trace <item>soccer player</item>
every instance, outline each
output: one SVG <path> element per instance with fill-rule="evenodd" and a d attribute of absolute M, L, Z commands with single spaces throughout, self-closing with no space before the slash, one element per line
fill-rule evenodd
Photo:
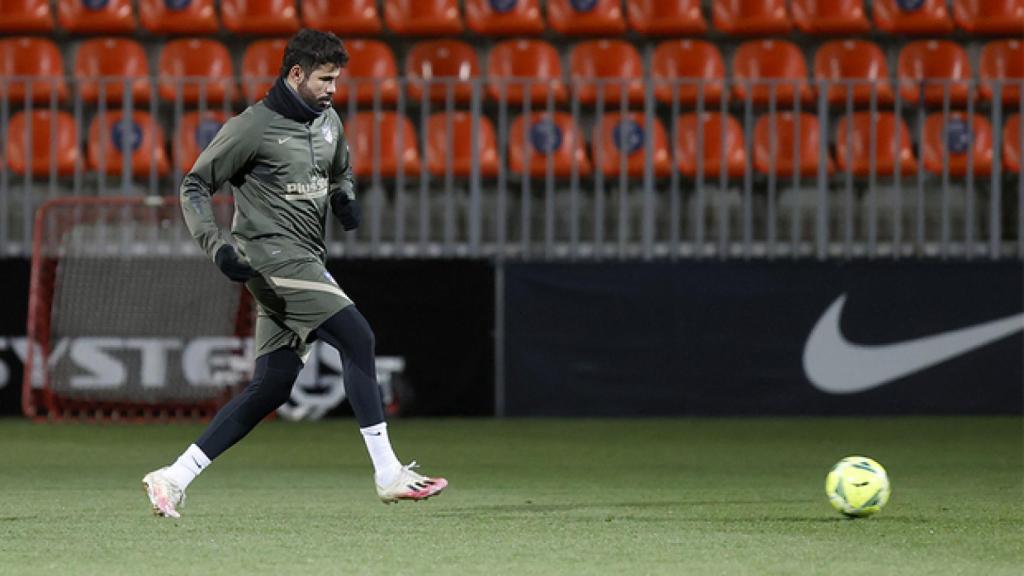
<path fill-rule="evenodd" d="M 206 431 L 172 463 L 142 478 L 155 515 L 177 518 L 188 486 L 210 463 L 247 434 L 262 419 L 286 401 L 307 356 L 311 340 L 320 339 L 337 349 L 342 359 L 344 384 L 374 468 L 377 494 L 384 503 L 431 498 L 446 488 L 446 479 L 425 477 L 399 462 L 390 444 L 375 372 L 374 336 L 365 318 L 325 268 L 325 222 L 328 206 L 347 232 L 358 227 L 361 217 L 342 123 L 331 105 L 337 79 L 349 57 L 339 37 L 329 33 L 304 29 L 288 40 L 279 77 L 264 98 L 224 124 L 181 183 L 180 196 L 183 217 L 194 238 L 229 279 L 244 283 L 259 305 L 255 331 L 256 357 L 253 381 L 216 414 Z M 211 208 L 211 195 L 227 182 L 235 188 L 235 211 L 230 238 L 216 225 Z"/>

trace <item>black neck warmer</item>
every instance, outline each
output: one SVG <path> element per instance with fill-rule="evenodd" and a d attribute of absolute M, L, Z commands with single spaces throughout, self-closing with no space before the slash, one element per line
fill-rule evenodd
<path fill-rule="evenodd" d="M 279 77 L 264 99 L 265 105 L 272 110 L 292 120 L 303 123 L 307 123 L 319 117 L 322 112 L 314 109 L 304 102 L 297 92 L 288 85 L 284 77 Z"/>

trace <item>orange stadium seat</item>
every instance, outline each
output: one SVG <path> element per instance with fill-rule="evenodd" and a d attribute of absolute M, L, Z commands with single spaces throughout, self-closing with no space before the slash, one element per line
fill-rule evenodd
<path fill-rule="evenodd" d="M 953 30 L 953 21 L 947 9 L 947 0 L 873 0 L 872 9 L 875 25 L 878 30 L 892 34 L 909 34 L 913 35 L 942 34 L 947 34 Z"/>
<path fill-rule="evenodd" d="M 471 79 L 479 77 L 479 63 L 474 48 L 465 42 L 454 40 L 429 40 L 416 43 L 405 57 L 405 73 L 409 80 L 408 87 L 409 99 L 419 102 L 427 85 L 430 100 L 445 103 L 450 89 L 455 103 L 468 103 L 472 95 Z"/>
<path fill-rule="evenodd" d="M 717 30 L 726 34 L 743 36 L 784 34 L 790 32 L 791 23 L 785 0 L 714 0 L 712 4 L 713 24 Z"/>
<path fill-rule="evenodd" d="M 124 38 L 105 37 L 86 40 L 79 45 L 76 52 L 74 66 L 74 74 L 82 101 L 92 104 L 100 100 L 101 84 L 104 100 L 110 105 L 118 105 L 123 103 L 126 83 L 130 80 L 130 88 L 134 108 L 149 106 L 150 90 L 149 69 L 147 56 L 142 46 L 136 41 Z"/>
<path fill-rule="evenodd" d="M 525 115 L 520 116 L 513 122 L 509 134 L 508 157 L 510 171 L 520 174 L 528 172 L 531 177 L 538 178 L 546 177 L 550 158 L 553 175 L 557 178 L 567 178 L 571 176 L 574 161 L 578 175 L 585 176 L 591 173 L 592 168 L 585 154 L 583 134 L 573 122 L 571 114 L 561 112 L 551 113 L 531 114 L 529 127 L 527 128 Z"/>
<path fill-rule="evenodd" d="M 994 97 L 996 79 L 1003 81 L 1002 90 L 1002 103 L 1013 106 L 1019 105 L 1021 92 L 1021 85 L 1024 81 L 1024 43 L 1018 39 L 988 42 L 982 49 L 979 60 L 980 93 L 983 99 L 990 100 Z"/>
<path fill-rule="evenodd" d="M 210 142 L 229 117 L 221 110 L 212 110 L 201 114 L 195 111 L 185 113 L 182 117 L 175 136 L 173 152 L 178 169 L 182 172 L 190 171 L 201 152 Z"/>
<path fill-rule="evenodd" d="M 916 162 L 911 145 L 909 130 L 903 120 L 888 112 L 876 113 L 865 111 L 842 116 L 838 123 L 836 135 L 836 159 L 839 171 L 850 171 L 854 176 L 863 177 L 870 175 L 871 161 L 871 129 L 875 126 L 875 150 L 876 174 L 886 176 L 894 174 L 898 161 L 901 175 L 907 175 L 916 172 Z M 898 150 L 894 150 L 894 144 L 897 139 L 898 130 Z"/>
<path fill-rule="evenodd" d="M 241 82 L 243 93 L 247 103 L 251 103 L 261 99 L 265 96 L 276 80 L 280 73 L 284 51 L 287 43 L 286 39 L 267 39 L 251 42 L 245 49 L 242 60 Z"/>
<path fill-rule="evenodd" d="M 38 33 L 45 33 L 52 32 L 54 28 L 53 15 L 50 6 L 49 0 L 0 0 L 0 12 L 4 17 L 0 22 L 0 33 L 9 34 Z"/>
<path fill-rule="evenodd" d="M 216 12 L 214 0 L 139 0 L 139 17 L 142 27 L 153 34 L 162 35 L 170 34 L 193 35 L 216 34 L 219 29 L 219 23 Z"/>
<path fill-rule="evenodd" d="M 1024 0 L 953 0 L 953 13 L 956 24 L 962 29 L 971 34 L 1004 35 L 1020 37 L 1024 35 Z"/>
<path fill-rule="evenodd" d="M 626 32 L 626 23 L 622 10 L 620 0 L 548 0 L 547 5 L 548 26 L 559 34 L 576 36 L 585 35 L 617 35 Z"/>
<path fill-rule="evenodd" d="M 667 40 L 657 45 L 652 58 L 651 73 L 654 84 L 655 97 L 662 102 L 671 103 L 675 93 L 682 104 L 691 105 L 696 103 L 702 86 L 705 106 L 709 106 L 721 98 L 725 73 L 725 65 L 722 55 L 714 44 L 705 41 L 684 39 L 686 40 Z"/>
<path fill-rule="evenodd" d="M 216 40 L 188 38 L 168 41 L 164 45 L 159 57 L 160 95 L 164 100 L 175 101 L 179 90 L 185 104 L 192 105 L 199 103 L 204 92 L 207 104 L 218 104 L 234 98 L 234 74 L 231 56 L 226 47 Z"/>
<path fill-rule="evenodd" d="M 376 0 L 301 0 L 301 12 L 302 22 L 304 27 L 329 31 L 344 37 L 351 35 L 375 35 L 383 31 Z"/>
<path fill-rule="evenodd" d="M 993 160 L 992 126 L 984 116 L 974 114 L 973 119 L 963 112 L 951 112 L 947 118 L 941 113 L 933 113 L 926 118 L 923 130 L 923 142 L 921 146 L 925 170 L 935 174 L 943 174 L 944 154 L 947 154 L 949 176 L 962 177 L 968 173 L 968 162 L 972 161 L 971 171 L 976 175 L 987 175 L 991 173 Z"/>
<path fill-rule="evenodd" d="M 49 104 L 52 94 L 56 94 L 59 103 L 67 99 L 67 89 L 64 77 L 63 62 L 60 51 L 54 42 L 45 38 L 17 37 L 0 40 L 0 77 L 7 80 L 7 97 L 11 102 L 21 104 L 27 95 L 35 104 Z M 12 79 L 13 75 L 24 78 Z"/>
<path fill-rule="evenodd" d="M 1011 117 L 1005 124 L 1003 131 L 1003 160 L 1005 168 L 1009 171 L 1020 174 L 1021 170 L 1024 147 L 1021 146 L 1021 114 L 1017 113 Z"/>
<path fill-rule="evenodd" d="M 807 34 L 822 35 L 853 34 L 865 34 L 871 30 L 871 24 L 867 17 L 866 11 L 864 7 L 864 0 L 792 0 L 792 8 L 793 21 L 797 29 Z"/>
<path fill-rule="evenodd" d="M 893 94 L 888 75 L 888 67 L 885 56 L 880 47 L 873 42 L 861 40 L 837 40 L 823 43 L 816 52 L 814 62 L 814 72 L 816 80 L 829 82 L 827 92 L 828 102 L 833 105 L 845 106 L 848 96 L 852 96 L 854 105 L 870 105 L 873 89 L 877 105 L 889 105 L 893 100 Z"/>
<path fill-rule="evenodd" d="M 923 91 L 925 103 L 939 105 L 943 103 L 944 95 L 948 92 L 951 104 L 965 104 L 968 98 L 969 84 L 971 77 L 971 67 L 965 50 L 959 43 L 947 40 L 922 40 L 909 43 L 903 47 L 899 55 L 898 68 L 901 96 L 905 101 L 917 104 Z"/>
<path fill-rule="evenodd" d="M 647 36 L 697 35 L 707 33 L 707 24 L 701 10 L 701 0 L 627 0 L 627 16 L 631 28 L 638 33 Z"/>
<path fill-rule="evenodd" d="M 744 174 L 746 157 L 744 134 L 739 122 L 731 116 L 718 113 L 704 113 L 698 122 L 698 114 L 690 113 L 679 116 L 676 125 L 676 148 L 678 167 L 681 173 L 689 177 L 696 177 L 698 173 L 698 157 L 703 160 L 703 175 L 707 178 L 718 178 L 724 166 L 728 178 L 740 177 Z M 703 143 L 698 145 L 698 135 L 703 132 Z M 725 155 L 723 159 L 723 138 Z"/>
<path fill-rule="evenodd" d="M 221 0 L 220 5 L 222 23 L 227 30 L 236 34 L 263 35 L 289 35 L 298 31 L 300 27 L 299 19 L 294 0 Z"/>
<path fill-rule="evenodd" d="M 751 40 L 740 45 L 733 56 L 733 72 L 735 80 L 733 87 L 733 94 L 735 98 L 743 100 L 749 96 L 754 104 L 766 104 L 770 102 L 773 86 L 777 106 L 792 106 L 795 92 L 806 105 L 812 103 L 814 94 L 807 80 L 807 67 L 803 54 L 795 44 L 782 40 Z"/>
<path fill-rule="evenodd" d="M 781 177 L 792 176 L 795 170 L 803 177 L 813 176 L 817 174 L 822 147 L 819 122 L 816 115 L 807 113 L 782 112 L 774 115 L 774 125 L 772 115 L 761 116 L 754 127 L 753 158 L 754 168 L 759 172 L 766 174 L 773 173 Z M 826 169 L 829 174 L 833 172 L 834 166 L 826 151 L 827 164 Z M 775 133 L 774 152 L 772 138 Z"/>
<path fill-rule="evenodd" d="M 112 111 L 102 116 L 98 114 L 94 117 L 89 130 L 88 159 L 90 169 L 95 171 L 104 170 L 106 174 L 121 174 L 123 166 L 123 153 L 130 153 L 130 164 L 133 175 L 143 177 L 150 173 L 151 167 L 155 167 L 157 175 L 165 176 L 170 168 L 164 145 L 165 141 L 163 131 L 159 123 L 147 113 L 138 111 L 132 113 L 127 129 L 122 121 L 122 111 Z"/>
<path fill-rule="evenodd" d="M 352 40 L 344 43 L 351 57 L 348 66 L 341 71 L 334 96 L 334 102 L 339 104 L 348 102 L 352 96 L 359 105 L 372 105 L 377 91 L 380 105 L 394 105 L 398 98 L 397 64 L 390 47 L 384 42 L 372 40 Z"/>
<path fill-rule="evenodd" d="M 359 112 L 346 123 L 346 134 L 351 148 L 353 172 L 357 178 L 370 178 L 376 169 L 383 178 L 392 178 L 397 174 L 400 164 L 405 175 L 419 174 L 420 170 L 420 159 L 417 146 L 417 136 L 412 124 L 406 116 L 389 111 L 382 112 Z M 374 162 L 374 137 L 379 137 L 379 158 Z M 401 128 L 401 144 L 397 136 Z"/>
<path fill-rule="evenodd" d="M 623 114 L 615 112 L 606 114 L 596 123 L 592 147 L 592 155 L 596 166 L 606 177 L 616 177 L 620 175 L 624 155 L 627 175 L 631 177 L 642 177 L 645 173 L 646 140 L 647 136 L 645 114 L 640 112 Z M 654 177 L 665 177 L 671 173 L 671 161 L 665 129 L 656 116 L 653 120 L 652 157 L 652 166 Z"/>
<path fill-rule="evenodd" d="M 56 173 L 62 177 L 74 173 L 76 162 L 79 158 L 78 133 L 73 117 L 64 111 L 34 110 L 30 115 L 23 111 L 12 115 L 9 120 L 6 137 L 7 164 L 12 171 L 20 175 L 44 176 L 50 174 L 51 162 L 55 162 Z M 30 153 L 26 151 L 25 142 L 26 134 L 31 138 Z"/>
<path fill-rule="evenodd" d="M 58 22 L 65 31 L 78 34 L 107 34 L 128 33 L 135 32 L 136 24 L 132 0 L 57 0 Z"/>
<path fill-rule="evenodd" d="M 544 22 L 541 13 L 539 0 L 465 0 L 465 11 L 466 27 L 478 34 L 492 36 L 529 35 L 539 34 L 544 31 Z"/>
<path fill-rule="evenodd" d="M 644 87 L 643 83 L 644 67 L 639 52 L 632 44 L 622 40 L 593 40 L 579 43 L 571 48 L 569 56 L 571 83 L 581 103 L 588 105 L 597 102 L 598 94 L 604 92 L 604 107 L 619 106 L 623 92 L 630 103 L 639 104 L 644 100 Z"/>
<path fill-rule="evenodd" d="M 546 105 L 549 93 L 553 93 L 553 99 L 557 104 L 566 101 L 567 93 L 563 78 L 560 56 L 554 46 L 542 40 L 527 40 L 523 39 L 499 42 L 493 46 L 488 57 L 488 96 L 495 101 L 501 101 L 503 86 L 505 91 L 504 95 L 508 102 L 517 105 L 522 104 L 526 98 L 527 88 L 523 79 L 530 79 L 529 98 L 534 105 Z"/>
<path fill-rule="evenodd" d="M 421 36 L 435 36 L 459 34 L 463 32 L 463 25 L 459 11 L 457 0 L 385 0 L 384 5 L 385 22 L 390 30 L 398 35 Z"/>
<path fill-rule="evenodd" d="M 425 153 L 428 171 L 435 176 L 445 176 L 448 168 L 447 164 L 450 157 L 452 174 L 458 178 L 470 178 L 472 169 L 472 115 L 466 112 L 458 112 L 450 113 L 442 112 L 431 115 L 427 121 L 427 139 Z M 498 174 L 498 165 L 496 139 L 494 129 L 489 119 L 485 116 L 479 116 L 476 149 L 479 150 L 480 176 L 484 178 L 492 178 Z M 449 131 L 449 118 L 451 122 Z"/>

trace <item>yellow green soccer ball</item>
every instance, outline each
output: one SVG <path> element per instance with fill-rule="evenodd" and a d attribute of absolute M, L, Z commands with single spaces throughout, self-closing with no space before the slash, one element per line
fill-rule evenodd
<path fill-rule="evenodd" d="M 836 510 L 849 517 L 865 517 L 875 514 L 883 508 L 889 499 L 891 491 L 889 478 L 885 469 L 877 461 L 861 456 L 849 456 L 841 460 L 833 466 L 826 477 L 825 490 L 831 504 Z"/>

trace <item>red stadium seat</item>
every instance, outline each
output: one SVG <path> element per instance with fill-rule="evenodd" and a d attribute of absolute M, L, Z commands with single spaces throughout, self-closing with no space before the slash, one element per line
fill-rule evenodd
<path fill-rule="evenodd" d="M 490 36 L 533 35 L 543 33 L 545 24 L 541 14 L 539 0 L 465 0 L 465 14 L 466 24 L 468 28 L 478 34 Z"/>
<path fill-rule="evenodd" d="M 1021 90 L 1021 85 L 1024 81 L 1024 44 L 1019 39 L 988 42 L 983 48 L 979 60 L 980 93 L 983 99 L 988 100 L 993 99 L 995 90 L 995 80 L 1002 80 L 1002 103 L 1009 105 L 1019 105 Z"/>
<path fill-rule="evenodd" d="M 525 115 L 517 118 L 510 129 L 508 151 L 509 167 L 512 172 L 520 174 L 527 173 L 534 178 L 546 177 L 550 158 L 553 176 L 557 178 L 567 178 L 571 176 L 574 161 L 576 165 L 577 174 L 584 176 L 589 175 L 592 169 L 585 153 L 583 134 L 574 124 L 571 115 L 563 112 L 531 114 L 529 127 L 527 128 Z"/>
<path fill-rule="evenodd" d="M 334 102 L 338 104 L 347 103 L 353 96 L 359 105 L 373 105 L 377 91 L 380 105 L 394 105 L 398 98 L 397 64 L 390 47 L 384 42 L 372 40 L 353 40 L 344 42 L 350 56 L 349 64 L 342 70 L 337 83 Z"/>
<path fill-rule="evenodd" d="M 718 31 L 731 35 L 746 36 L 783 34 L 788 33 L 792 27 L 785 0 L 715 0 L 712 4 L 713 24 Z"/>
<path fill-rule="evenodd" d="M 740 45 L 733 56 L 733 72 L 735 80 L 733 91 L 735 98 L 743 100 L 749 96 L 755 104 L 766 104 L 770 102 L 773 85 L 776 106 L 792 106 L 795 91 L 806 105 L 813 101 L 813 92 L 807 80 L 807 66 L 802 53 L 796 45 L 790 42 L 781 40 L 751 40 Z"/>
<path fill-rule="evenodd" d="M 457 0 L 385 0 L 384 5 L 385 22 L 391 31 L 398 35 L 421 36 L 435 36 L 459 34 L 463 32 L 463 25 L 459 12 Z"/>
<path fill-rule="evenodd" d="M 740 177 L 744 174 L 746 157 L 743 129 L 734 117 L 717 113 L 704 113 L 699 122 L 697 114 L 690 113 L 679 116 L 676 126 L 676 149 L 678 168 L 681 173 L 689 177 L 696 177 L 698 173 L 698 157 L 703 159 L 703 175 L 707 178 L 718 178 L 724 166 L 728 178 Z M 703 143 L 698 145 L 698 135 L 703 131 Z M 722 156 L 724 138 L 725 157 Z"/>
<path fill-rule="evenodd" d="M 286 39 L 267 39 L 254 41 L 247 46 L 243 55 L 241 77 L 242 90 L 247 103 L 251 103 L 263 98 L 275 82 L 280 73 L 284 51 L 287 43 Z"/>
<path fill-rule="evenodd" d="M 488 96 L 495 101 L 501 101 L 503 86 L 505 90 L 505 97 L 509 103 L 520 105 L 526 100 L 527 89 L 524 81 L 519 79 L 530 79 L 529 98 L 534 105 L 546 105 L 549 93 L 553 93 L 553 98 L 557 104 L 566 101 L 567 95 L 562 73 L 561 61 L 557 50 L 550 44 L 541 40 L 507 40 L 496 44 L 491 50 L 488 59 Z"/>
<path fill-rule="evenodd" d="M 53 161 L 57 175 L 64 176 L 72 174 L 79 156 L 77 127 L 72 116 L 65 111 L 35 110 L 29 115 L 23 111 L 12 115 L 9 120 L 6 137 L 7 166 L 15 173 L 23 176 L 27 172 L 34 176 L 44 176 L 49 175 Z M 30 152 L 26 154 L 25 139 L 27 132 L 31 139 Z"/>
<path fill-rule="evenodd" d="M 389 111 L 357 113 L 346 125 L 346 135 L 351 148 L 353 172 L 357 178 L 370 178 L 376 169 L 383 178 L 392 178 L 397 174 L 400 164 L 405 175 L 418 174 L 420 170 L 420 159 L 417 146 L 417 136 L 412 124 L 407 117 Z M 379 137 L 379 159 L 374 160 L 374 137 Z M 399 129 L 402 135 L 401 149 L 399 149 Z"/>
<path fill-rule="evenodd" d="M 973 123 L 967 114 L 959 112 L 951 112 L 947 118 L 941 113 L 935 113 L 928 116 L 924 123 L 922 151 L 925 170 L 935 174 L 942 174 L 944 165 L 944 153 L 948 162 L 949 176 L 962 177 L 968 173 L 969 156 L 973 155 L 973 164 L 971 169 L 975 175 L 990 175 L 992 168 L 993 154 L 992 128 L 985 116 L 973 115 Z"/>
<path fill-rule="evenodd" d="M 446 176 L 450 157 L 452 174 L 457 178 L 469 178 L 472 173 L 472 116 L 466 112 L 455 112 L 450 114 L 443 112 L 431 115 L 427 121 L 427 138 L 425 154 L 428 171 L 435 176 Z M 498 171 L 497 147 L 494 129 L 489 119 L 485 116 L 479 116 L 476 149 L 479 150 L 479 175 L 484 178 L 496 177 Z M 449 133 L 449 118 L 451 123 Z"/>
<path fill-rule="evenodd" d="M 35 104 L 48 104 L 51 99 L 51 94 L 56 93 L 58 103 L 67 100 L 67 89 L 65 81 L 61 53 L 53 41 L 41 38 L 17 37 L 0 40 L 0 78 L 6 79 L 7 97 L 12 103 L 21 104 L 27 95 Z M 22 77 L 16 79 L 9 77 Z"/>
<path fill-rule="evenodd" d="M 891 113 L 874 113 L 865 111 L 842 116 L 839 121 L 836 136 L 836 159 L 839 170 L 844 172 L 849 170 L 854 176 L 865 177 L 870 174 L 871 162 L 871 129 L 875 126 L 875 165 L 876 174 L 884 176 L 894 175 L 898 161 L 901 175 L 907 175 L 916 172 L 916 162 L 911 146 L 909 131 L 903 120 L 897 118 Z M 894 150 L 893 144 L 897 139 L 898 130 L 898 150 Z"/>
<path fill-rule="evenodd" d="M 643 102 L 644 94 L 643 77 L 644 69 L 642 60 L 636 48 L 630 43 L 620 40 L 594 40 L 579 43 L 572 48 L 569 55 L 571 83 L 581 103 L 588 105 L 596 103 L 599 92 L 604 92 L 604 107 L 619 106 L 622 92 L 626 94 L 630 103 L 639 104 Z"/>
<path fill-rule="evenodd" d="M 872 26 L 868 19 L 864 5 L 864 0 L 792 0 L 793 21 L 797 29 L 807 34 L 822 35 L 857 34 L 864 34 L 870 31 Z"/>
<path fill-rule="evenodd" d="M 174 139 L 174 155 L 178 168 L 182 172 L 190 171 L 201 152 L 210 142 L 229 117 L 221 110 L 212 110 L 201 114 L 195 111 L 185 113 L 182 117 Z"/>
<path fill-rule="evenodd" d="M 701 11 L 701 0 L 627 0 L 627 14 L 630 27 L 638 33 L 647 36 L 703 35 L 707 30 L 707 24 Z"/>
<path fill-rule="evenodd" d="M 842 106 L 846 104 L 848 94 L 852 92 L 853 103 L 857 105 L 870 105 L 872 90 L 874 90 L 877 105 L 889 105 L 893 99 L 893 93 L 888 77 L 888 67 L 885 56 L 880 47 L 873 42 L 861 40 L 837 40 L 822 44 L 815 55 L 814 66 L 816 80 L 829 82 L 827 93 L 827 98 L 830 104 Z"/>
<path fill-rule="evenodd" d="M 691 105 L 696 103 L 702 86 L 705 106 L 709 106 L 721 98 L 725 73 L 725 64 L 721 54 L 716 46 L 704 40 L 670 40 L 660 43 L 655 50 L 652 58 L 651 71 L 656 99 L 662 102 L 671 103 L 673 96 L 673 86 L 678 84 L 675 93 L 682 104 Z"/>
<path fill-rule="evenodd" d="M 0 22 L 0 33 L 7 34 L 46 33 L 52 32 L 54 28 L 53 15 L 50 6 L 49 0 L 0 0 L 0 12 L 4 17 Z"/>
<path fill-rule="evenodd" d="M 123 38 L 106 37 L 87 40 L 79 45 L 75 55 L 74 74 L 82 101 L 93 104 L 99 101 L 101 84 L 103 89 L 103 99 L 110 105 L 118 105 L 123 102 L 126 82 L 130 79 L 130 88 L 134 107 L 145 107 L 149 105 L 150 89 L 148 59 L 142 46 L 136 41 Z"/>
<path fill-rule="evenodd" d="M 479 77 L 479 64 L 474 48 L 467 43 L 455 40 L 431 40 L 418 43 L 408 52 L 405 62 L 405 73 L 409 80 L 408 89 L 409 98 L 419 102 L 429 81 L 429 98 L 435 102 L 445 102 L 450 89 L 455 103 L 467 103 L 471 100 L 472 92 L 471 80 Z"/>
<path fill-rule="evenodd" d="M 218 104 L 234 98 L 233 71 L 232 59 L 226 47 L 215 40 L 190 38 L 167 41 L 164 45 L 159 58 L 160 96 L 167 101 L 175 101 L 179 90 L 185 104 L 192 105 L 199 103 L 204 92 L 207 104 Z"/>
<path fill-rule="evenodd" d="M 67 32 L 79 34 L 106 34 L 129 33 L 134 32 L 136 28 L 135 16 L 131 0 L 57 0 L 58 18 L 61 27 Z"/>
<path fill-rule="evenodd" d="M 221 17 L 224 27 L 229 31 L 236 34 L 261 35 L 288 35 L 297 32 L 300 27 L 299 19 L 294 0 L 221 0 Z"/>
<path fill-rule="evenodd" d="M 645 174 L 646 123 L 644 113 L 629 113 L 625 115 L 615 112 L 606 114 L 596 123 L 592 147 L 592 156 L 597 167 L 606 177 L 618 177 L 621 172 L 623 155 L 625 158 L 627 175 L 634 178 L 641 177 Z M 656 116 L 653 123 L 652 156 L 652 167 L 655 177 L 665 177 L 671 173 L 671 159 L 665 129 Z"/>
<path fill-rule="evenodd" d="M 947 0 L 873 0 L 872 7 L 875 25 L 880 31 L 892 34 L 909 34 L 913 35 L 932 34 L 947 34 L 953 30 L 953 22 L 947 9 Z"/>
<path fill-rule="evenodd" d="M 382 24 L 375 0 L 301 0 L 301 12 L 303 27 L 329 31 L 344 37 L 352 35 L 376 35 L 382 31 Z"/>
<path fill-rule="evenodd" d="M 1003 160 L 1005 168 L 1009 171 L 1017 173 L 1021 173 L 1022 159 L 1024 156 L 1024 149 L 1021 145 L 1021 114 L 1017 113 L 1011 117 L 1005 124 L 1003 131 Z"/>
<path fill-rule="evenodd" d="M 160 177 L 166 175 L 170 167 L 164 146 L 165 141 L 163 131 L 159 123 L 147 113 L 139 111 L 133 111 L 127 130 L 122 122 L 122 111 L 110 111 L 102 117 L 98 114 L 94 117 L 89 130 L 88 155 L 89 167 L 93 171 L 105 170 L 106 174 L 121 174 L 123 166 L 123 153 L 130 152 L 130 163 L 133 176 L 147 176 L 153 166 Z"/>
<path fill-rule="evenodd" d="M 1020 38 L 1024 33 L 1024 0 L 953 0 L 953 8 L 954 20 L 960 28 L 971 34 L 1002 35 L 1013 36 Z"/>
<path fill-rule="evenodd" d="M 219 23 L 216 12 L 214 0 L 139 0 L 139 16 L 142 27 L 153 34 L 162 35 L 172 34 L 183 35 L 195 35 L 216 34 L 219 29 Z"/>
<path fill-rule="evenodd" d="M 807 113 L 782 112 L 774 116 L 774 125 L 772 115 L 763 115 L 757 122 L 754 129 L 753 156 L 754 168 L 759 172 L 783 177 L 792 176 L 795 170 L 803 177 L 815 176 L 818 170 L 820 154 L 823 146 L 820 137 L 820 129 L 817 116 Z M 826 169 L 829 174 L 833 172 L 834 166 L 826 151 L 827 164 Z M 776 134 L 773 151 L 772 134 Z"/>
<path fill-rule="evenodd" d="M 934 105 L 941 105 L 947 90 L 952 104 L 965 104 L 968 98 L 969 84 L 971 77 L 971 69 L 967 54 L 960 44 L 952 41 L 921 40 L 905 45 L 899 54 L 898 73 L 900 80 L 901 98 L 910 103 L 918 103 L 923 88 L 925 102 Z"/>
<path fill-rule="evenodd" d="M 620 0 L 548 0 L 547 5 L 548 25 L 559 34 L 576 36 L 585 35 L 616 35 L 624 33 L 626 29 L 626 23 L 622 10 Z"/>

